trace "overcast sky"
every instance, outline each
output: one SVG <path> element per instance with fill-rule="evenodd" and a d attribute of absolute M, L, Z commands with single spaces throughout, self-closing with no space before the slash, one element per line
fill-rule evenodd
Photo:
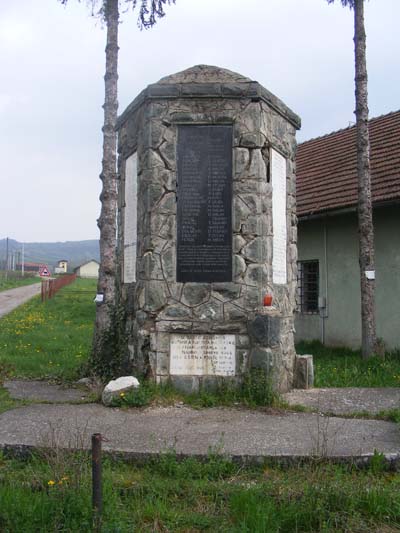
<path fill-rule="evenodd" d="M 99 214 L 100 171 L 102 142 L 104 51 L 106 33 L 99 21 L 90 17 L 90 9 L 84 4 L 74 0 L 65 8 L 56 0 L 0 0 L 0 144 L 1 148 L 0 239 L 7 236 L 24 242 L 77 240 L 98 238 L 96 220 Z M 137 13 L 125 13 L 120 27 L 119 114 L 143 88 L 165 76 L 200 63 L 220 66 L 243 74 L 259 82 L 279 97 L 302 118 L 302 130 L 297 134 L 300 142 L 347 126 L 354 121 L 353 13 L 339 4 L 329 5 L 323 0 L 177 0 L 176 6 L 169 6 L 167 14 L 153 29 L 140 32 L 136 25 Z M 399 109 L 400 63 L 399 0 L 370 0 L 366 5 L 367 53 L 369 79 L 370 118 Z"/>

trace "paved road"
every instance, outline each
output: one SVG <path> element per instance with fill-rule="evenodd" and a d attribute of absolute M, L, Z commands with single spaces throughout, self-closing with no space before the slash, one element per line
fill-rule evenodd
<path fill-rule="evenodd" d="M 37 283 L 30 285 L 21 287 L 0 292 L 0 317 L 4 316 L 4 315 L 9 313 L 13 310 L 33 297 L 41 292 L 41 283 Z"/>

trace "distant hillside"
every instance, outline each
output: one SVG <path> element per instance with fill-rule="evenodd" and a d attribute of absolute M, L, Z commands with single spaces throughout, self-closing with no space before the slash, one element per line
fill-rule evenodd
<path fill-rule="evenodd" d="M 83 241 L 72 241 L 49 243 L 25 243 L 25 261 L 45 263 L 52 267 L 56 266 L 59 260 L 64 259 L 69 262 L 69 270 L 91 259 L 99 260 L 99 240 L 85 240 Z M 16 253 L 16 261 L 20 262 L 22 247 L 22 243 L 10 238 L 8 242 L 9 251 L 9 255 Z M 3 265 L 6 258 L 6 239 L 0 239 L 0 265 Z"/>

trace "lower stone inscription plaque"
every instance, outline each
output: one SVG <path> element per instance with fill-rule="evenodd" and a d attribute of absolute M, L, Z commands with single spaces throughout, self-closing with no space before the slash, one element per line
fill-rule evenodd
<path fill-rule="evenodd" d="M 170 375 L 215 376 L 234 376 L 236 372 L 235 341 L 235 335 L 198 335 L 172 334 L 170 342 Z"/>
<path fill-rule="evenodd" d="M 177 230 L 177 282 L 219 282 L 232 281 L 232 130 L 232 126 L 206 125 L 179 126 L 177 157 L 178 155 Z"/>

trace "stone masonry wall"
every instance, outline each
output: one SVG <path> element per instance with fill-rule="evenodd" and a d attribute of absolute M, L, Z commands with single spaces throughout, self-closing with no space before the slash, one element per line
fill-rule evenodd
<path fill-rule="evenodd" d="M 167 379 L 169 372 L 169 333 L 232 333 L 236 335 L 237 368 L 241 374 L 250 366 L 276 370 L 277 387 L 282 391 L 291 387 L 295 354 L 293 340 L 293 311 L 295 306 L 297 243 L 295 204 L 295 126 L 264 102 L 250 99 L 229 99 L 179 98 L 167 100 L 146 100 L 130 114 L 119 129 L 119 170 L 121 182 L 120 193 L 119 228 L 123 228 L 124 178 L 124 160 L 136 150 L 138 155 L 138 228 L 137 281 L 133 284 L 121 284 L 122 299 L 128 310 L 129 349 L 136 369 L 154 376 L 159 381 Z M 229 283 L 176 283 L 176 150 L 178 124 L 233 124 L 233 281 Z M 273 235 L 272 202 L 269 163 L 271 147 L 280 152 L 287 160 L 287 285 L 273 285 L 272 280 L 272 239 Z M 274 295 L 274 314 L 280 317 L 279 335 L 274 337 L 269 346 L 255 346 L 249 338 L 248 323 L 262 306 L 262 298 L 267 291 Z M 119 255 L 122 262 L 123 238 L 121 229 L 119 237 Z M 202 381 L 198 379 L 189 386 L 195 389 Z"/>

